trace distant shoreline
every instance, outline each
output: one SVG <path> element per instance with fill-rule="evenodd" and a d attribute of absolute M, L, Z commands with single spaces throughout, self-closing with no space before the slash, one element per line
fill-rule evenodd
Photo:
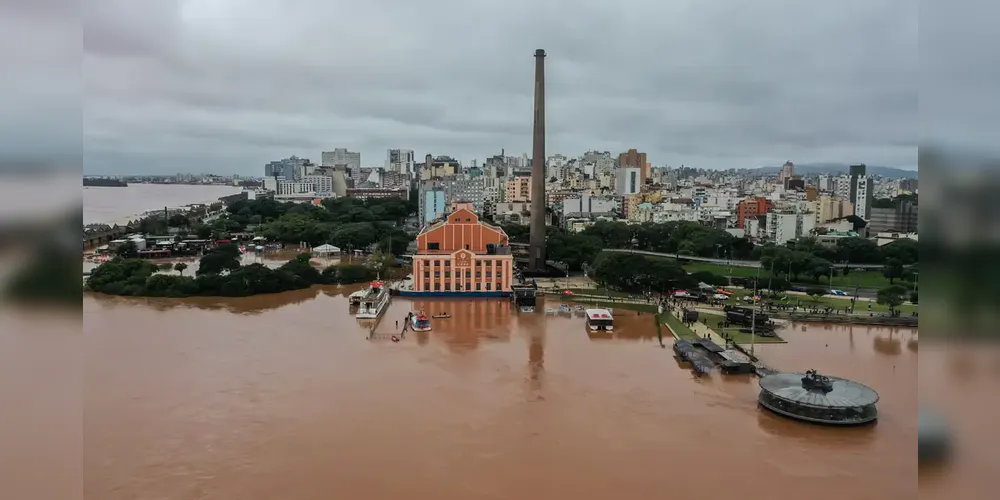
<path fill-rule="evenodd" d="M 105 224 L 110 226 L 119 225 L 124 225 L 131 221 L 143 218 L 149 210 L 162 210 L 164 205 L 172 207 L 181 207 L 198 204 L 210 205 L 220 201 L 224 197 L 239 193 L 238 188 L 223 184 L 175 184 L 179 188 L 171 188 L 171 190 L 192 186 L 209 186 L 215 188 L 225 187 L 234 191 L 229 194 L 215 193 L 209 192 L 203 197 L 194 196 L 181 202 L 173 200 L 165 204 L 151 203 L 129 214 L 108 214 L 88 213 L 85 206 L 84 225 L 97 224 Z M 131 196 L 126 193 L 144 193 L 143 187 L 162 184 L 157 183 L 135 183 L 128 186 L 139 190 L 138 191 L 128 190 L 120 191 L 123 196 Z M 100 190 L 107 193 L 118 192 L 110 190 Z"/>
<path fill-rule="evenodd" d="M 128 187 L 128 183 L 120 179 L 112 178 L 83 178 L 82 183 L 83 187 Z"/>

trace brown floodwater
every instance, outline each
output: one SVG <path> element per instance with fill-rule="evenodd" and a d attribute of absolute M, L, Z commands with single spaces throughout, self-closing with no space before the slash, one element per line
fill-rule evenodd
<path fill-rule="evenodd" d="M 238 299 L 136 299 L 87 295 L 84 300 L 85 347 L 84 492 L 91 499 L 328 499 L 333 498 L 490 499 L 639 499 L 693 496 L 719 498 L 908 499 L 916 496 L 916 331 L 796 324 L 781 332 L 789 343 L 761 347 L 762 358 L 775 367 L 791 370 L 813 369 L 866 382 L 881 393 L 881 420 L 876 426 L 848 429 L 819 427 L 786 420 L 758 409 L 756 379 L 715 374 L 699 380 L 658 344 L 652 315 L 621 311 L 613 335 L 589 335 L 580 317 L 517 314 L 504 300 L 395 300 L 370 341 L 367 326 L 349 316 L 346 296 L 357 287 L 315 287 L 308 290 Z M 398 344 L 387 339 L 410 309 L 432 314 L 448 312 L 453 318 L 434 320 L 432 333 L 408 333 Z"/>

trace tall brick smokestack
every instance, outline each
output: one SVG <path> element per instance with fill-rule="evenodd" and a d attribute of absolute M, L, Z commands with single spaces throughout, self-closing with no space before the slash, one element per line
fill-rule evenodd
<path fill-rule="evenodd" d="M 531 204 L 531 223 L 529 239 L 529 270 L 539 272 L 546 270 L 545 245 L 546 230 L 545 221 L 545 110 L 544 64 L 545 51 L 539 48 L 535 53 L 534 119 L 533 128 Z"/>

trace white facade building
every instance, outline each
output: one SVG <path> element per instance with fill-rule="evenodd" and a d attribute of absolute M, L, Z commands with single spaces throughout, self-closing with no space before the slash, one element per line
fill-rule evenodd
<path fill-rule="evenodd" d="M 624 168 L 618 168 L 615 173 L 615 191 L 618 196 L 622 196 L 639 193 L 641 188 L 641 176 L 640 169 L 635 167 L 626 167 Z"/>
<path fill-rule="evenodd" d="M 869 213 L 873 199 L 873 181 L 871 177 L 865 176 L 856 176 L 855 199 L 851 200 L 854 206 L 854 215 L 866 220 L 870 219 Z"/>
<path fill-rule="evenodd" d="M 329 195 L 333 193 L 333 177 L 325 175 L 307 175 L 303 177 L 302 182 L 308 184 L 314 184 L 315 186 L 314 192 L 320 195 Z"/>
<path fill-rule="evenodd" d="M 612 197 L 598 197 L 585 193 L 579 196 L 568 197 L 563 200 L 562 209 L 563 214 L 580 214 L 603 213 L 610 213 L 615 211 L 619 207 L 619 202 Z"/>
<path fill-rule="evenodd" d="M 767 238 L 778 245 L 783 245 L 789 241 L 805 236 L 808 236 L 815 227 L 815 215 L 809 212 L 803 213 L 791 213 L 769 212 L 766 216 L 766 230 Z"/>

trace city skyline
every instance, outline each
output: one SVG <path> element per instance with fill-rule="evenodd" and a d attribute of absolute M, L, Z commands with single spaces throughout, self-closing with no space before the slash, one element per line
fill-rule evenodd
<path fill-rule="evenodd" d="M 618 20 L 602 7 L 570 2 L 549 15 L 533 13 L 535 4 L 515 2 L 483 7 L 491 18 L 485 33 L 471 11 L 443 0 L 414 11 L 403 3 L 351 7 L 351 22 L 331 36 L 323 26 L 344 14 L 337 3 L 301 2 L 302 9 L 280 9 L 272 1 L 240 6 L 240 16 L 231 15 L 226 5 L 177 7 L 169 1 L 88 12 L 84 62 L 84 172 L 98 174 L 212 171 L 253 174 L 267 161 L 295 154 L 317 160 L 320 152 L 340 147 L 360 152 L 365 166 L 379 166 L 387 148 L 404 148 L 452 156 L 466 162 L 498 150 L 531 151 L 531 63 L 525 61 L 537 46 L 548 51 L 548 150 L 568 152 L 594 149 L 623 152 L 636 147 L 653 163 L 724 169 L 779 164 L 790 158 L 813 162 L 857 162 L 913 169 L 917 163 L 916 7 L 898 1 L 814 6 L 779 1 L 757 2 L 747 7 L 696 5 L 674 13 L 674 7 L 642 5 L 647 14 Z M 452 9 L 448 30 L 420 30 L 415 27 L 439 21 L 438 4 Z M 376 44 L 367 35 L 371 22 L 400 28 Z M 644 37 L 596 36 L 626 28 Z M 342 50 L 352 39 L 366 39 L 364 49 Z M 248 26 L 259 26 L 268 36 L 249 36 Z M 738 21 L 751 17 L 762 20 L 751 28 Z M 540 33 L 535 36 L 515 36 L 524 30 Z"/>

